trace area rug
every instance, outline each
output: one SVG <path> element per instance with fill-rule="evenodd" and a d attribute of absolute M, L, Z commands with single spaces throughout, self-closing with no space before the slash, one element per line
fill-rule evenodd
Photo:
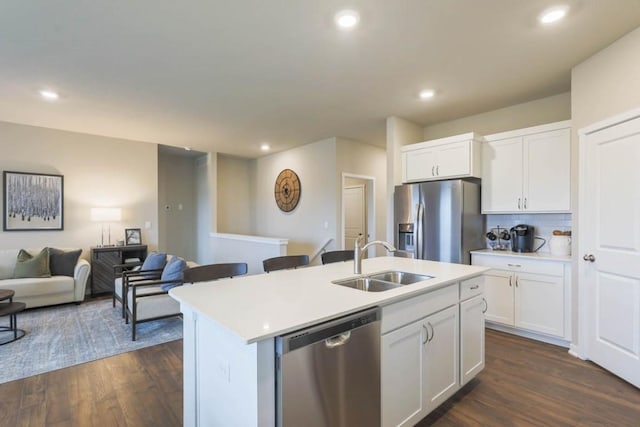
<path fill-rule="evenodd" d="M 121 316 L 121 307 L 113 308 L 111 298 L 86 301 L 79 305 L 71 304 L 27 310 L 17 315 L 18 328 L 26 330 L 26 336 L 15 342 L 0 346 L 0 383 L 6 382 L 138 349 L 175 340 L 182 338 L 182 321 L 179 317 L 146 322 L 138 325 L 136 341 L 131 341 L 131 325 L 126 325 Z M 1 318 L 0 322 L 8 324 L 8 318 Z"/>

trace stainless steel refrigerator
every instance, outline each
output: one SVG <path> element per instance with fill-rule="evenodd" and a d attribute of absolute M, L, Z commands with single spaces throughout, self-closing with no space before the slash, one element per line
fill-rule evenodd
<path fill-rule="evenodd" d="M 394 194 L 394 224 L 395 244 L 398 251 L 397 255 L 421 259 L 455 263 L 470 264 L 470 251 L 484 247 L 482 216 L 480 212 L 480 183 L 458 179 L 457 180 L 435 181 L 396 186 Z"/>

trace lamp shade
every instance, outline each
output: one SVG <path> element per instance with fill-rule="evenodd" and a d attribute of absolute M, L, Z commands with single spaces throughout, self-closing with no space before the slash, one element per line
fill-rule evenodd
<path fill-rule="evenodd" d="M 91 208 L 90 215 L 91 221 L 100 222 L 115 222 L 121 220 L 121 208 Z"/>

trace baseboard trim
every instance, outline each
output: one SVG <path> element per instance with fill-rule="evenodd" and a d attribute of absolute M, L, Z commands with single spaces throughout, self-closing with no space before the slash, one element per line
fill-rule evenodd
<path fill-rule="evenodd" d="M 486 321 L 485 323 L 486 327 L 491 329 L 500 331 L 543 342 L 567 348 L 569 348 L 571 353 L 571 342 L 562 339 L 528 331 Z"/>

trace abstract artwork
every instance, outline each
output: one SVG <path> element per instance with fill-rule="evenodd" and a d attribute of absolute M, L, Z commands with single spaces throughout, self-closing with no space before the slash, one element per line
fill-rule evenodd
<path fill-rule="evenodd" d="M 26 231 L 63 230 L 63 175 L 40 174 L 3 171 L 4 183 L 4 214 L 3 231 Z"/>

